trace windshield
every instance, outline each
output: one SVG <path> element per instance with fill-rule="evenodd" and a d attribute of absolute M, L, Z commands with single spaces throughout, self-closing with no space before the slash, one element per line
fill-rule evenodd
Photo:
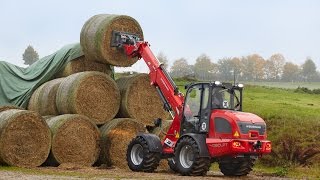
<path fill-rule="evenodd" d="M 229 89 L 222 87 L 215 87 L 212 92 L 212 108 L 215 109 L 227 109 L 236 110 L 240 110 L 241 103 L 240 102 L 240 91 L 235 89 Z"/>

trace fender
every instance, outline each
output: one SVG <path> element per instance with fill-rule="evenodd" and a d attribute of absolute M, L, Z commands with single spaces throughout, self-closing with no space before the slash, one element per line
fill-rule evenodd
<path fill-rule="evenodd" d="M 186 136 L 188 136 L 195 140 L 195 142 L 196 142 L 198 146 L 200 151 L 199 153 L 200 157 L 210 157 L 206 143 L 206 135 L 204 134 L 197 134 L 191 133 L 187 133 L 180 137 L 180 138 L 177 143 L 179 142 L 179 140 Z"/>
<path fill-rule="evenodd" d="M 147 142 L 149 149 L 150 152 L 157 152 L 162 153 L 162 146 L 160 138 L 154 134 L 146 133 L 140 133 L 136 136 L 138 137 L 142 137 L 146 142 L 147 140 Z"/>

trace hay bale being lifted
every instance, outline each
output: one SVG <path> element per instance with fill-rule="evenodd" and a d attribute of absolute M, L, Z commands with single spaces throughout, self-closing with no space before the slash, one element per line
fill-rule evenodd
<path fill-rule="evenodd" d="M 127 118 L 120 118 L 118 119 L 114 119 L 101 127 L 100 126 L 101 138 L 101 145 L 100 143 L 101 150 L 98 162 L 98 164 L 105 164 L 108 166 L 115 166 L 122 169 L 128 169 L 127 165 L 126 156 L 127 147 L 131 140 L 140 132 L 145 132 L 145 128 L 143 124 L 138 122 L 133 119 Z"/>
<path fill-rule="evenodd" d="M 92 71 L 97 71 L 105 73 L 111 76 L 112 78 L 113 74 L 113 71 L 110 65 L 92 61 L 87 60 L 85 57 L 86 56 L 80 56 L 79 58 L 72 60 L 69 62 L 67 64 L 62 70 L 56 74 L 56 77 L 66 77 L 72 74 L 79 73 L 77 72 Z"/>
<path fill-rule="evenodd" d="M 51 141 L 51 137 L 49 128 L 45 122 L 40 115 L 35 112 L 31 111 L 14 109 L 10 109 L 2 112 L 0 112 L 0 162 L 8 165 L 22 167 L 33 167 L 40 166 L 47 159 L 50 149 Z"/>
<path fill-rule="evenodd" d="M 47 82 L 43 84 L 38 88 L 34 92 L 31 97 L 29 101 L 28 108 L 28 110 L 36 111 L 37 112 L 44 116 L 47 115 L 57 115 L 59 114 L 56 106 L 56 95 L 58 88 L 60 84 L 64 79 L 62 78 L 58 78 L 60 79 L 55 79 Z"/>
<path fill-rule="evenodd" d="M 143 33 L 141 28 L 138 22 L 133 18 L 128 16 L 122 15 L 99 14 L 92 17 L 85 23 L 81 31 L 80 42 L 83 51 L 85 55 L 89 60 L 94 61 L 98 61 L 104 63 L 123 67 L 130 66 L 135 63 L 139 59 L 135 58 L 128 58 L 123 51 L 119 50 L 115 47 L 110 46 L 111 43 L 112 33 L 113 30 L 131 33 L 138 35 L 143 41 Z"/>
<path fill-rule="evenodd" d="M 154 120 L 157 118 L 165 119 L 168 117 L 168 113 L 163 109 L 163 104 L 155 88 L 150 85 L 149 75 L 145 74 L 138 74 L 133 76 L 123 77 L 116 80 L 116 81 L 120 90 L 121 96 L 121 103 L 119 112 L 117 116 L 120 117 L 125 117 L 137 119 L 141 122 L 146 125 L 153 125 Z"/>
<path fill-rule="evenodd" d="M 52 133 L 52 145 L 50 155 L 48 159 L 45 164 L 55 166 L 66 163 L 71 163 L 79 165 L 87 166 L 91 166 L 97 159 L 99 155 L 99 144 L 100 134 L 98 128 L 91 121 L 88 117 L 82 115 L 70 114 L 67 114 L 54 117 L 47 117 L 46 121 L 50 128 Z"/>
<path fill-rule="evenodd" d="M 118 111 L 120 104 L 120 93 L 118 88 L 116 84 L 112 78 L 107 75 L 103 73 L 99 72 L 87 71 L 89 72 L 83 72 L 77 73 L 67 77 L 63 81 L 60 85 L 57 91 L 56 104 L 58 110 L 60 114 L 81 114 L 86 116 L 90 118 L 94 123 L 99 124 L 103 124 L 110 120 L 114 118 Z"/>

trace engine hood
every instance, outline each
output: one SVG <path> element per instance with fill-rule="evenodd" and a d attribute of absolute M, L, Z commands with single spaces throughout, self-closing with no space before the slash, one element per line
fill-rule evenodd
<path fill-rule="evenodd" d="M 254 124 L 257 123 L 261 124 L 265 124 L 265 121 L 260 117 L 254 114 L 246 112 L 242 112 L 236 111 L 226 110 L 224 114 L 228 117 L 237 121 L 238 122 L 246 122 Z"/>

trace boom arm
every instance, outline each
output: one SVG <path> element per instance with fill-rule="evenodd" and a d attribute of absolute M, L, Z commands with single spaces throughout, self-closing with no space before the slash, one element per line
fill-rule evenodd
<path fill-rule="evenodd" d="M 164 147 L 163 152 L 168 154 L 173 153 L 173 148 L 175 143 L 179 137 L 180 124 L 182 117 L 184 98 L 183 93 L 179 92 L 178 88 L 170 76 L 159 62 L 152 52 L 147 42 L 142 41 L 141 42 L 137 36 L 129 33 L 117 32 L 114 31 L 112 37 L 111 46 L 115 47 L 122 48 L 126 54 L 130 57 L 137 57 L 144 60 L 149 68 L 150 72 L 149 74 L 150 76 L 151 85 L 155 86 L 160 97 L 164 104 L 164 108 L 169 111 L 173 118 L 173 121 L 168 131 L 164 141 Z"/>
<path fill-rule="evenodd" d="M 125 53 L 130 57 L 134 58 L 135 57 L 142 58 L 146 63 L 150 71 L 149 76 L 150 74 L 150 80 L 151 85 L 155 86 L 159 94 L 162 101 L 163 101 L 165 110 L 169 111 L 173 115 L 172 110 L 175 115 L 181 115 L 182 109 L 184 99 L 183 94 L 179 92 L 178 88 L 170 76 L 159 62 L 152 52 L 149 46 L 148 42 L 140 41 L 137 36 L 129 33 L 115 32 L 114 30 L 111 46 L 119 47 L 123 48 Z"/>

